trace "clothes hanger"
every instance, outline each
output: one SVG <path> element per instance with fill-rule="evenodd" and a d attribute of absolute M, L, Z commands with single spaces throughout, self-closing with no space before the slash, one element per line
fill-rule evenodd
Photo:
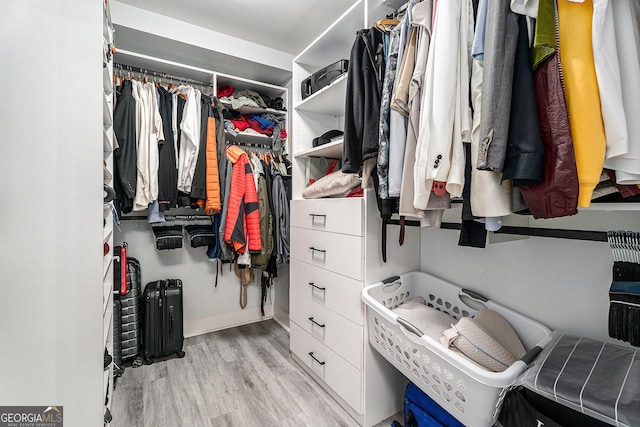
<path fill-rule="evenodd" d="M 401 22 L 397 19 L 393 18 L 382 18 L 372 24 L 372 27 L 384 33 L 386 33 L 390 32 L 392 28 L 400 23 Z"/>
<path fill-rule="evenodd" d="M 377 21 L 377 24 L 381 26 L 394 26 L 399 24 L 400 22 L 398 19 L 394 18 L 384 18 Z"/>

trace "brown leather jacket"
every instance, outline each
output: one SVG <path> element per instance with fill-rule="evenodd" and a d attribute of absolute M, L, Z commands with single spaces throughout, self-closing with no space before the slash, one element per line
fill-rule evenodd
<path fill-rule="evenodd" d="M 522 194 L 534 218 L 549 218 L 573 215 L 577 213 L 578 181 L 573 145 L 571 136 L 562 80 L 557 51 L 543 62 L 539 66 L 534 73 L 535 90 L 539 123 L 544 147 L 544 176 L 542 182 L 533 186 L 521 187 Z"/>

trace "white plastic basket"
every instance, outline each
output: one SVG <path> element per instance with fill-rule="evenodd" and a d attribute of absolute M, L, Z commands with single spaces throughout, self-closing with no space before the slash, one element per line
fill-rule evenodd
<path fill-rule="evenodd" d="M 372 346 L 419 388 L 467 427 L 490 427 L 495 423 L 505 393 L 521 376 L 529 363 L 550 340 L 551 331 L 543 325 L 497 303 L 424 272 L 410 272 L 366 287 L 363 291 L 362 298 L 367 307 L 367 323 L 369 339 Z M 410 324 L 391 311 L 405 300 L 417 296 L 423 297 L 429 306 L 451 315 L 457 319 L 467 316 L 472 316 L 481 308 L 488 308 L 497 312 L 511 324 L 528 352 L 526 356 L 502 372 L 492 372 L 479 366 L 460 353 L 449 349 L 433 338 L 423 335 Z"/>

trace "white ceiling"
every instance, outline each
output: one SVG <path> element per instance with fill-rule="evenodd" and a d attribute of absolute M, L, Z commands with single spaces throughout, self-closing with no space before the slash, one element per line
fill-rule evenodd
<path fill-rule="evenodd" d="M 335 17 L 339 16 L 353 4 L 355 0 L 118 0 L 123 3 L 177 19 L 192 24 L 249 41 L 294 55 L 299 53 L 329 26 Z"/>

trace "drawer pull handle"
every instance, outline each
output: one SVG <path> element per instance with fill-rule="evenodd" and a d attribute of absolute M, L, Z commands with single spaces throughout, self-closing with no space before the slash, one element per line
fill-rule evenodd
<path fill-rule="evenodd" d="M 326 363 L 327 362 L 321 361 L 315 357 L 313 352 L 309 352 L 309 356 L 311 356 L 311 358 L 321 365 L 325 365 Z"/>
<path fill-rule="evenodd" d="M 315 321 L 313 317 L 309 317 L 308 320 L 309 320 L 314 324 L 320 327 L 321 328 L 325 328 L 326 325 L 325 324 L 321 324 Z"/>
<path fill-rule="evenodd" d="M 326 287 L 320 287 L 314 284 L 314 282 L 309 282 L 308 284 L 314 288 L 315 288 L 321 291 L 325 291 L 326 289 Z"/>
<path fill-rule="evenodd" d="M 316 218 L 314 217 L 319 217 L 326 218 L 326 215 L 324 214 L 316 214 L 310 213 L 309 216 L 311 216 L 313 221 Z"/>
<path fill-rule="evenodd" d="M 313 247 L 309 247 L 310 250 L 315 251 L 322 253 L 326 253 L 326 250 L 322 249 L 318 249 Z"/>

